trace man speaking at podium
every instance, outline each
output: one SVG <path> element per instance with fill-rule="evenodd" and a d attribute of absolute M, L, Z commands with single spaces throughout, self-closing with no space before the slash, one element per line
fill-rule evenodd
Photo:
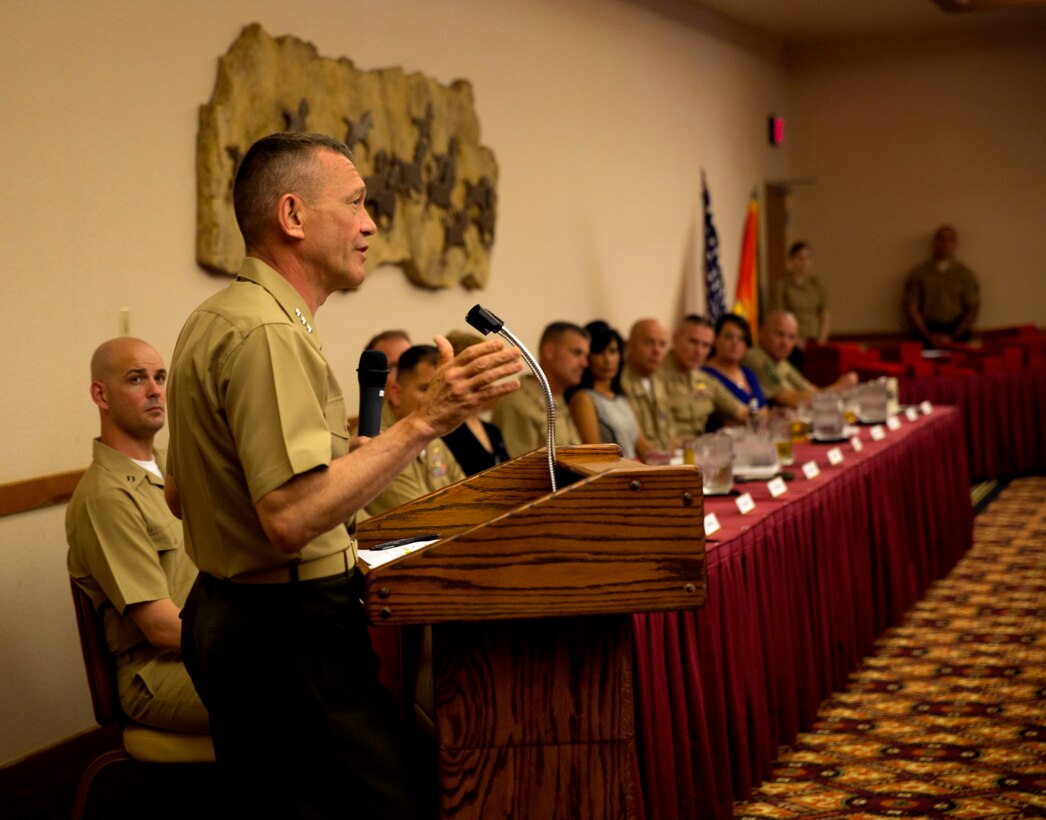
<path fill-rule="evenodd" d="M 263 138 L 249 149 L 236 175 L 233 195 L 237 221 L 245 241 L 246 258 L 235 281 L 199 306 L 186 321 L 175 350 L 169 385 L 171 420 L 168 502 L 184 519 L 186 550 L 201 571 L 184 607 L 183 658 L 210 715 L 218 765 L 226 769 L 230 791 L 266 817 L 411 817 L 414 813 L 390 698 L 380 685 L 357 589 L 354 515 L 428 445 L 487 402 L 518 387 L 518 380 L 498 381 L 519 371 L 518 352 L 494 340 L 470 348 L 454 359 L 448 341 L 437 336 L 441 363 L 419 408 L 375 438 L 350 451 L 343 394 L 321 351 L 316 312 L 331 293 L 361 285 L 368 239 L 377 230 L 365 207 L 365 186 L 344 143 L 318 134 L 282 133 Z"/>

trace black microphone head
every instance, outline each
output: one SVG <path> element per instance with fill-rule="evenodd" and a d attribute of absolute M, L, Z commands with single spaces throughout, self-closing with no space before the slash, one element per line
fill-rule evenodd
<path fill-rule="evenodd" d="M 485 336 L 492 332 L 496 333 L 501 331 L 505 323 L 500 318 L 477 303 L 466 315 L 466 321 L 474 328 L 479 331 Z"/>
<path fill-rule="evenodd" d="M 387 356 L 384 352 L 376 350 L 365 350 L 361 354 L 357 370 L 360 387 L 370 387 L 383 388 L 386 382 L 389 373 Z"/>

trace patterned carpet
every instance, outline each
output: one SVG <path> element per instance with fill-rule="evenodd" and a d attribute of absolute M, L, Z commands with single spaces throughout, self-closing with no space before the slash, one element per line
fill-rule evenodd
<path fill-rule="evenodd" d="M 879 640 L 877 652 L 852 676 L 850 689 L 823 703 L 815 726 L 775 763 L 774 778 L 734 809 L 737 818 L 871 818 L 894 817 L 1003 818 L 1046 817 L 1046 641 L 1041 634 L 1046 618 L 1046 476 L 1014 480 L 975 520 L 974 547 L 945 581 L 938 582 L 900 625 Z"/>

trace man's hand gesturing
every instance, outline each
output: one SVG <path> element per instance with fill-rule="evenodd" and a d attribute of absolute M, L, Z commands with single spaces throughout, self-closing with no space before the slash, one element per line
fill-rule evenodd
<path fill-rule="evenodd" d="M 489 402 L 518 389 L 520 385 L 519 379 L 500 380 L 518 373 L 523 366 L 518 349 L 504 345 L 501 340 L 496 338 L 471 346 L 455 357 L 450 343 L 442 336 L 435 336 L 434 341 L 440 353 L 440 364 L 416 413 L 421 421 L 430 427 L 434 436 L 440 436 L 454 429 Z"/>

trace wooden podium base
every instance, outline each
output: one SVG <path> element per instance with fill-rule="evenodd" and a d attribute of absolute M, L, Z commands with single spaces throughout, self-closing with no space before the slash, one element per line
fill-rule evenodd
<path fill-rule="evenodd" d="M 372 624 L 432 626 L 432 687 L 418 699 L 433 715 L 439 768 L 439 805 L 442 818 L 577 820 L 634 818 L 637 810 L 630 613 L 694 609 L 704 603 L 707 591 L 701 474 L 692 466 L 651 467 L 622 459 L 616 444 L 560 448 L 556 461 L 559 489 L 551 493 L 546 452 L 535 451 L 363 522 L 356 533 L 361 551 L 381 542 L 422 533 L 440 533 L 438 541 L 387 562 L 361 563 L 365 577 L 367 614 Z"/>
<path fill-rule="evenodd" d="M 440 777 L 440 817 L 445 818 L 530 818 L 574 820 L 635 817 L 633 770 L 635 755 L 632 683 L 631 618 L 627 615 L 435 624 L 433 628 L 436 738 Z"/>

